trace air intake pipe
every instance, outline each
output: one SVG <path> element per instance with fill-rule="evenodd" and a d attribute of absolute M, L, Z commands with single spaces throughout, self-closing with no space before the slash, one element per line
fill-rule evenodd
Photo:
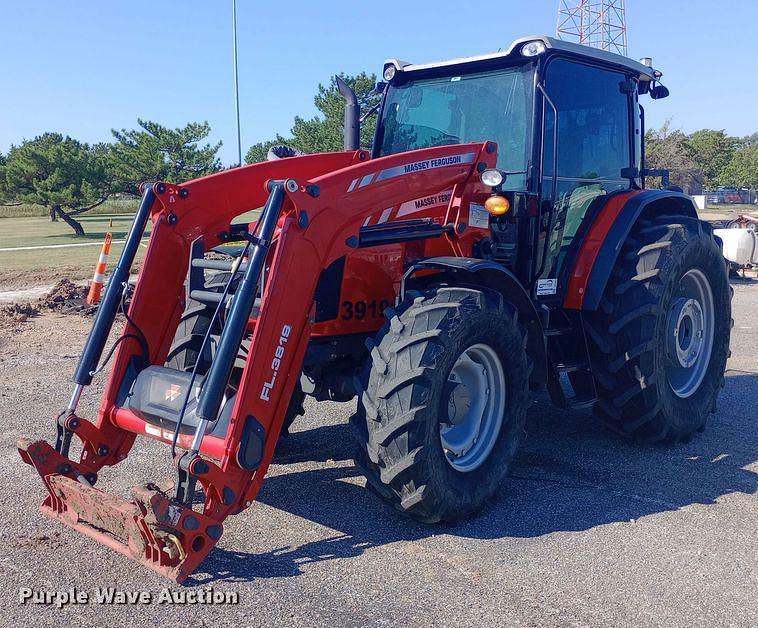
<path fill-rule="evenodd" d="M 360 107 L 355 93 L 351 87 L 340 77 L 336 75 L 335 79 L 340 93 L 345 100 L 344 127 L 343 131 L 344 135 L 344 150 L 358 150 L 360 145 Z"/>

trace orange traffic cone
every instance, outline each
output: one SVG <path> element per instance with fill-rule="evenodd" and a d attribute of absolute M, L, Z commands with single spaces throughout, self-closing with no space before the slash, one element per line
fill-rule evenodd
<path fill-rule="evenodd" d="M 104 283 L 105 273 L 113 235 L 109 232 L 106 234 L 99 258 L 86 300 L 87 304 L 94 305 L 99 303 Z"/>

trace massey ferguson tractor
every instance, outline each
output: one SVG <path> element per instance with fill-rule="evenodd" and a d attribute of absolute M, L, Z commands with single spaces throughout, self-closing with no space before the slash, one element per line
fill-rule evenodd
<path fill-rule="evenodd" d="M 249 508 L 259 490 L 281 435 L 302 411 L 303 398 L 358 402 L 351 421 L 357 440 L 356 463 L 374 493 L 403 513 L 422 522 L 451 522 L 474 515 L 502 486 L 522 437 L 531 391 L 544 388 L 558 408 L 590 408 L 619 435 L 653 443 L 684 441 L 703 429 L 722 385 L 731 327 L 730 287 L 719 241 L 698 217 L 692 200 L 676 188 L 645 189 L 646 177 L 668 175 L 645 169 L 643 96 L 666 97 L 659 70 L 622 56 L 545 37 L 529 37 L 495 54 L 421 65 L 390 59 L 384 66 L 376 133 L 371 150 L 358 147 L 359 113 L 355 94 L 340 82 L 346 100 L 345 151 L 278 158 L 180 184 L 157 182 L 143 186 L 141 202 L 76 369 L 72 397 L 57 419 L 56 443 L 20 441 L 21 457 L 38 471 L 47 489 L 43 512 L 178 582 L 186 580 L 220 539 L 225 518 Z M 135 486 L 128 501 L 97 488 L 98 474 L 126 459 L 138 435 L 168 444 L 176 481 Z M 112 364 L 97 418 L 77 415 L 79 397 L 112 356 Z M 130 269 L 148 221 L 153 224 L 147 250 L 128 308 L 126 297 Z M 111 327 L 119 310 L 125 315 L 125 328 L 103 359 Z M 68 457 L 74 435 L 82 444 L 78 460 Z M 234 219 L 262 207 L 255 223 Z"/>

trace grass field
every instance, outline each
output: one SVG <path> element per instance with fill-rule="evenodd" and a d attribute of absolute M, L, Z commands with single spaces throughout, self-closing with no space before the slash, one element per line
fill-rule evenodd
<path fill-rule="evenodd" d="M 91 243 L 91 246 L 23 251 L 0 251 L 0 282 L 18 275 L 19 271 L 29 271 L 37 284 L 42 271 L 48 269 L 51 280 L 63 275 L 76 279 L 86 278 L 92 273 L 99 254 L 97 243 L 102 243 L 106 231 L 110 230 L 115 240 L 123 239 L 129 227 L 139 199 L 111 199 L 84 215 L 76 217 L 82 224 L 86 233 L 84 237 L 76 237 L 71 229 L 63 221 L 51 222 L 48 217 L 48 209 L 42 206 L 29 204 L 0 206 L 0 249 L 19 247 Z M 112 260 L 121 252 L 122 244 L 114 244 L 111 251 Z M 109 220 L 113 221 L 113 228 L 109 230 Z"/>
<path fill-rule="evenodd" d="M 75 236 L 71 228 L 61 221 L 53 223 L 46 217 L 21 217 L 0 219 L 0 278 L 4 272 L 26 270 L 30 271 L 51 270 L 51 276 L 57 275 L 56 269 L 66 268 L 68 273 L 80 268 L 84 274 L 79 278 L 85 277 L 93 271 L 100 251 L 97 245 L 102 242 L 106 232 L 110 230 L 115 241 L 124 238 L 131 224 L 132 214 L 96 214 L 79 216 L 86 234 L 83 238 Z M 78 244 L 91 243 L 91 246 L 79 246 L 67 248 L 42 249 L 19 251 L 2 251 L 2 249 L 31 246 Z M 114 243 L 111 250 L 111 259 L 115 260 L 120 253 L 123 245 Z M 144 247 L 140 253 L 138 259 L 144 254 Z M 109 229 L 109 221 L 112 221 L 113 227 Z"/>
<path fill-rule="evenodd" d="M 100 253 L 100 247 L 106 232 L 111 231 L 114 241 L 124 239 L 131 225 L 134 213 L 90 213 L 77 217 L 87 234 L 79 238 L 63 221 L 51 222 L 46 214 L 31 216 L 23 215 L 0 218 L 0 290 L 4 287 L 53 283 L 57 278 L 66 277 L 73 280 L 90 278 Z M 112 245 L 108 272 L 112 269 L 124 245 L 116 242 Z M 253 211 L 236 218 L 234 222 L 248 222 L 254 220 L 258 212 Z M 10 248 L 65 245 L 65 248 L 41 248 L 29 250 L 3 251 Z M 137 265 L 145 254 L 147 240 L 145 240 L 137 255 Z M 150 222 L 144 235 L 149 236 Z"/>

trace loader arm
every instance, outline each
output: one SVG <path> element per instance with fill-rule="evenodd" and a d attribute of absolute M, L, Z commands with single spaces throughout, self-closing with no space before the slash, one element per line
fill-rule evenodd
<path fill-rule="evenodd" d="M 202 511 L 193 510 L 191 501 L 170 496 L 153 484 L 134 488 L 131 502 L 118 499 L 93 486 L 102 467 L 116 464 L 127 456 L 137 434 L 170 443 L 175 435 L 147 423 L 125 404 L 129 383 L 149 366 L 141 362 L 141 343 L 132 337 L 120 344 L 95 423 L 76 415 L 75 407 L 61 419 L 64 427 L 83 441 L 83 454 L 78 464 L 43 441 L 18 443 L 23 459 L 36 467 L 49 490 L 42 511 L 181 583 L 196 569 L 221 536 L 225 517 L 248 508 L 257 494 L 271 460 L 308 343 L 313 322 L 313 297 L 320 272 L 360 243 L 362 226 L 375 211 L 447 189 L 453 190 L 440 233 L 453 244 L 466 226 L 462 207 L 465 196 L 486 191 L 477 173 L 496 164 L 496 146 L 490 142 L 421 149 L 372 160 L 362 151 L 298 157 L 244 167 L 182 184 L 156 184 L 145 198 L 154 225 L 129 312 L 124 334 L 144 335 L 151 365 L 163 365 L 183 307 L 183 288 L 192 242 L 202 237 L 210 247 L 223 241 L 233 217 L 266 204 L 251 239 L 252 247 L 240 290 L 234 296 L 216 355 L 199 396 L 197 416 L 200 420 L 194 434 L 178 434 L 177 443 L 183 451 L 175 459 L 180 485 L 189 478 L 202 484 L 205 500 Z M 228 375 L 242 335 L 251 332 L 253 336 L 225 435 L 206 434 L 203 421 L 215 419 L 221 399 L 220 383 Z M 250 330 L 250 310 L 264 261 L 269 267 L 258 315 Z M 87 346 L 108 332 L 112 321 L 98 315 Z M 79 364 L 77 386 L 88 385 L 93 364 Z"/>

